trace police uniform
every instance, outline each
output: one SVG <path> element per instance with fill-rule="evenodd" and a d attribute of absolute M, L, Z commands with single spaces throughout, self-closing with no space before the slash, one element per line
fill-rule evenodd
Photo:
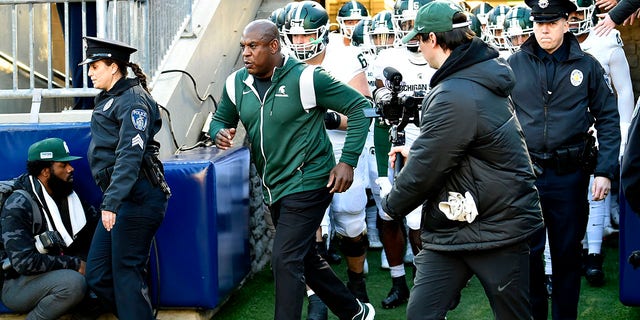
<path fill-rule="evenodd" d="M 528 149 L 538 174 L 536 183 L 539 193 L 551 251 L 553 271 L 552 314 L 554 319 L 576 319 L 580 288 L 580 243 L 585 233 L 589 206 L 583 194 L 588 185 L 590 172 L 580 167 L 588 129 L 594 123 L 598 131 L 599 149 L 594 175 L 612 179 L 615 171 L 620 142 L 619 119 L 615 97 L 605 78 L 604 72 L 598 61 L 592 56 L 583 52 L 573 34 L 566 32 L 560 47 L 550 55 L 538 45 L 535 35 L 529 38 L 508 60 L 513 70 L 517 80 L 511 95 L 515 104 L 515 110 L 524 131 Z M 534 319 L 547 319 L 547 303 L 542 255 L 545 241 L 544 229 L 531 239 L 531 281 L 530 293 Z M 577 9 L 569 0 L 531 0 L 526 3 L 531 7 L 534 23 L 544 23 L 568 18 L 568 13 Z"/>
<path fill-rule="evenodd" d="M 97 227 L 87 262 L 87 281 L 91 289 L 102 299 L 106 300 L 121 319 L 154 319 L 144 272 L 152 239 L 163 220 L 167 205 L 167 196 L 155 177 L 163 172 L 152 169 L 153 164 L 158 164 L 157 155 L 159 143 L 153 139 L 160 129 L 162 123 L 158 105 L 151 96 L 140 84 L 138 78 L 127 78 L 123 76 L 107 91 L 102 91 L 96 98 L 91 123 L 92 139 L 87 153 L 92 175 L 104 194 L 100 210 L 114 212 L 118 216 L 112 230 L 107 231 L 101 222 Z M 112 59 L 128 63 L 130 54 L 137 50 L 122 43 L 87 37 L 87 59 L 82 63 L 91 63 L 103 59 Z"/>

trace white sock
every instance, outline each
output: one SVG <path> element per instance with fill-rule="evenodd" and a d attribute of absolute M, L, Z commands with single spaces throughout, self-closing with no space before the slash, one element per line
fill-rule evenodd
<path fill-rule="evenodd" d="M 405 271 L 404 266 L 402 263 L 401 265 L 395 266 L 390 267 L 390 274 L 392 278 L 395 278 L 400 277 L 405 275 Z"/>

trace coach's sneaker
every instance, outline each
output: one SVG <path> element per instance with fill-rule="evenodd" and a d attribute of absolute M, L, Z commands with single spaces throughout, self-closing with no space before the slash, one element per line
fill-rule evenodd
<path fill-rule="evenodd" d="M 373 320 L 375 317 L 375 310 L 373 306 L 369 303 L 363 303 L 359 301 L 358 302 L 360 305 L 360 309 L 358 313 L 351 319 L 354 320 Z"/>

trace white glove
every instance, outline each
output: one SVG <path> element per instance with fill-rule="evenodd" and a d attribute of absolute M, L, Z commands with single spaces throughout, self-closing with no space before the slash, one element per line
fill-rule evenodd
<path fill-rule="evenodd" d="M 383 198 L 390 193 L 391 189 L 392 189 L 392 185 L 388 177 L 380 177 L 376 178 L 375 183 L 379 186 L 380 190 L 380 198 Z"/>
<path fill-rule="evenodd" d="M 375 181 L 375 183 L 379 186 L 380 190 L 380 198 L 383 198 L 390 193 L 392 186 L 392 185 L 388 177 L 378 177 Z M 379 215 L 383 220 L 387 221 L 391 221 L 394 219 L 390 216 L 385 212 L 381 210 L 380 209 Z"/>
<path fill-rule="evenodd" d="M 478 214 L 475 202 L 473 198 L 469 192 L 465 192 L 465 196 L 463 198 L 462 194 L 455 192 L 448 192 L 449 196 L 447 202 L 439 202 L 439 209 L 445 214 L 448 219 L 456 221 L 466 221 L 469 223 L 473 222 Z"/>

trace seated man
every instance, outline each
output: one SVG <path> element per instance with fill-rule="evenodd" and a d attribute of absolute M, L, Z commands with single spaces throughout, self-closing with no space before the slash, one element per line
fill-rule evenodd
<path fill-rule="evenodd" d="M 70 155 L 66 143 L 58 138 L 49 138 L 35 143 L 28 149 L 27 172 L 15 180 L 14 190 L 6 200 L 2 208 L 0 225 L 2 237 L 0 248 L 4 277 L 4 283 L 2 291 L 2 302 L 13 311 L 28 313 L 26 319 L 56 319 L 67 313 L 86 297 L 87 287 L 84 276 L 86 257 L 97 218 L 94 208 L 84 207 L 73 189 L 73 168 L 69 162 L 81 158 Z"/>

